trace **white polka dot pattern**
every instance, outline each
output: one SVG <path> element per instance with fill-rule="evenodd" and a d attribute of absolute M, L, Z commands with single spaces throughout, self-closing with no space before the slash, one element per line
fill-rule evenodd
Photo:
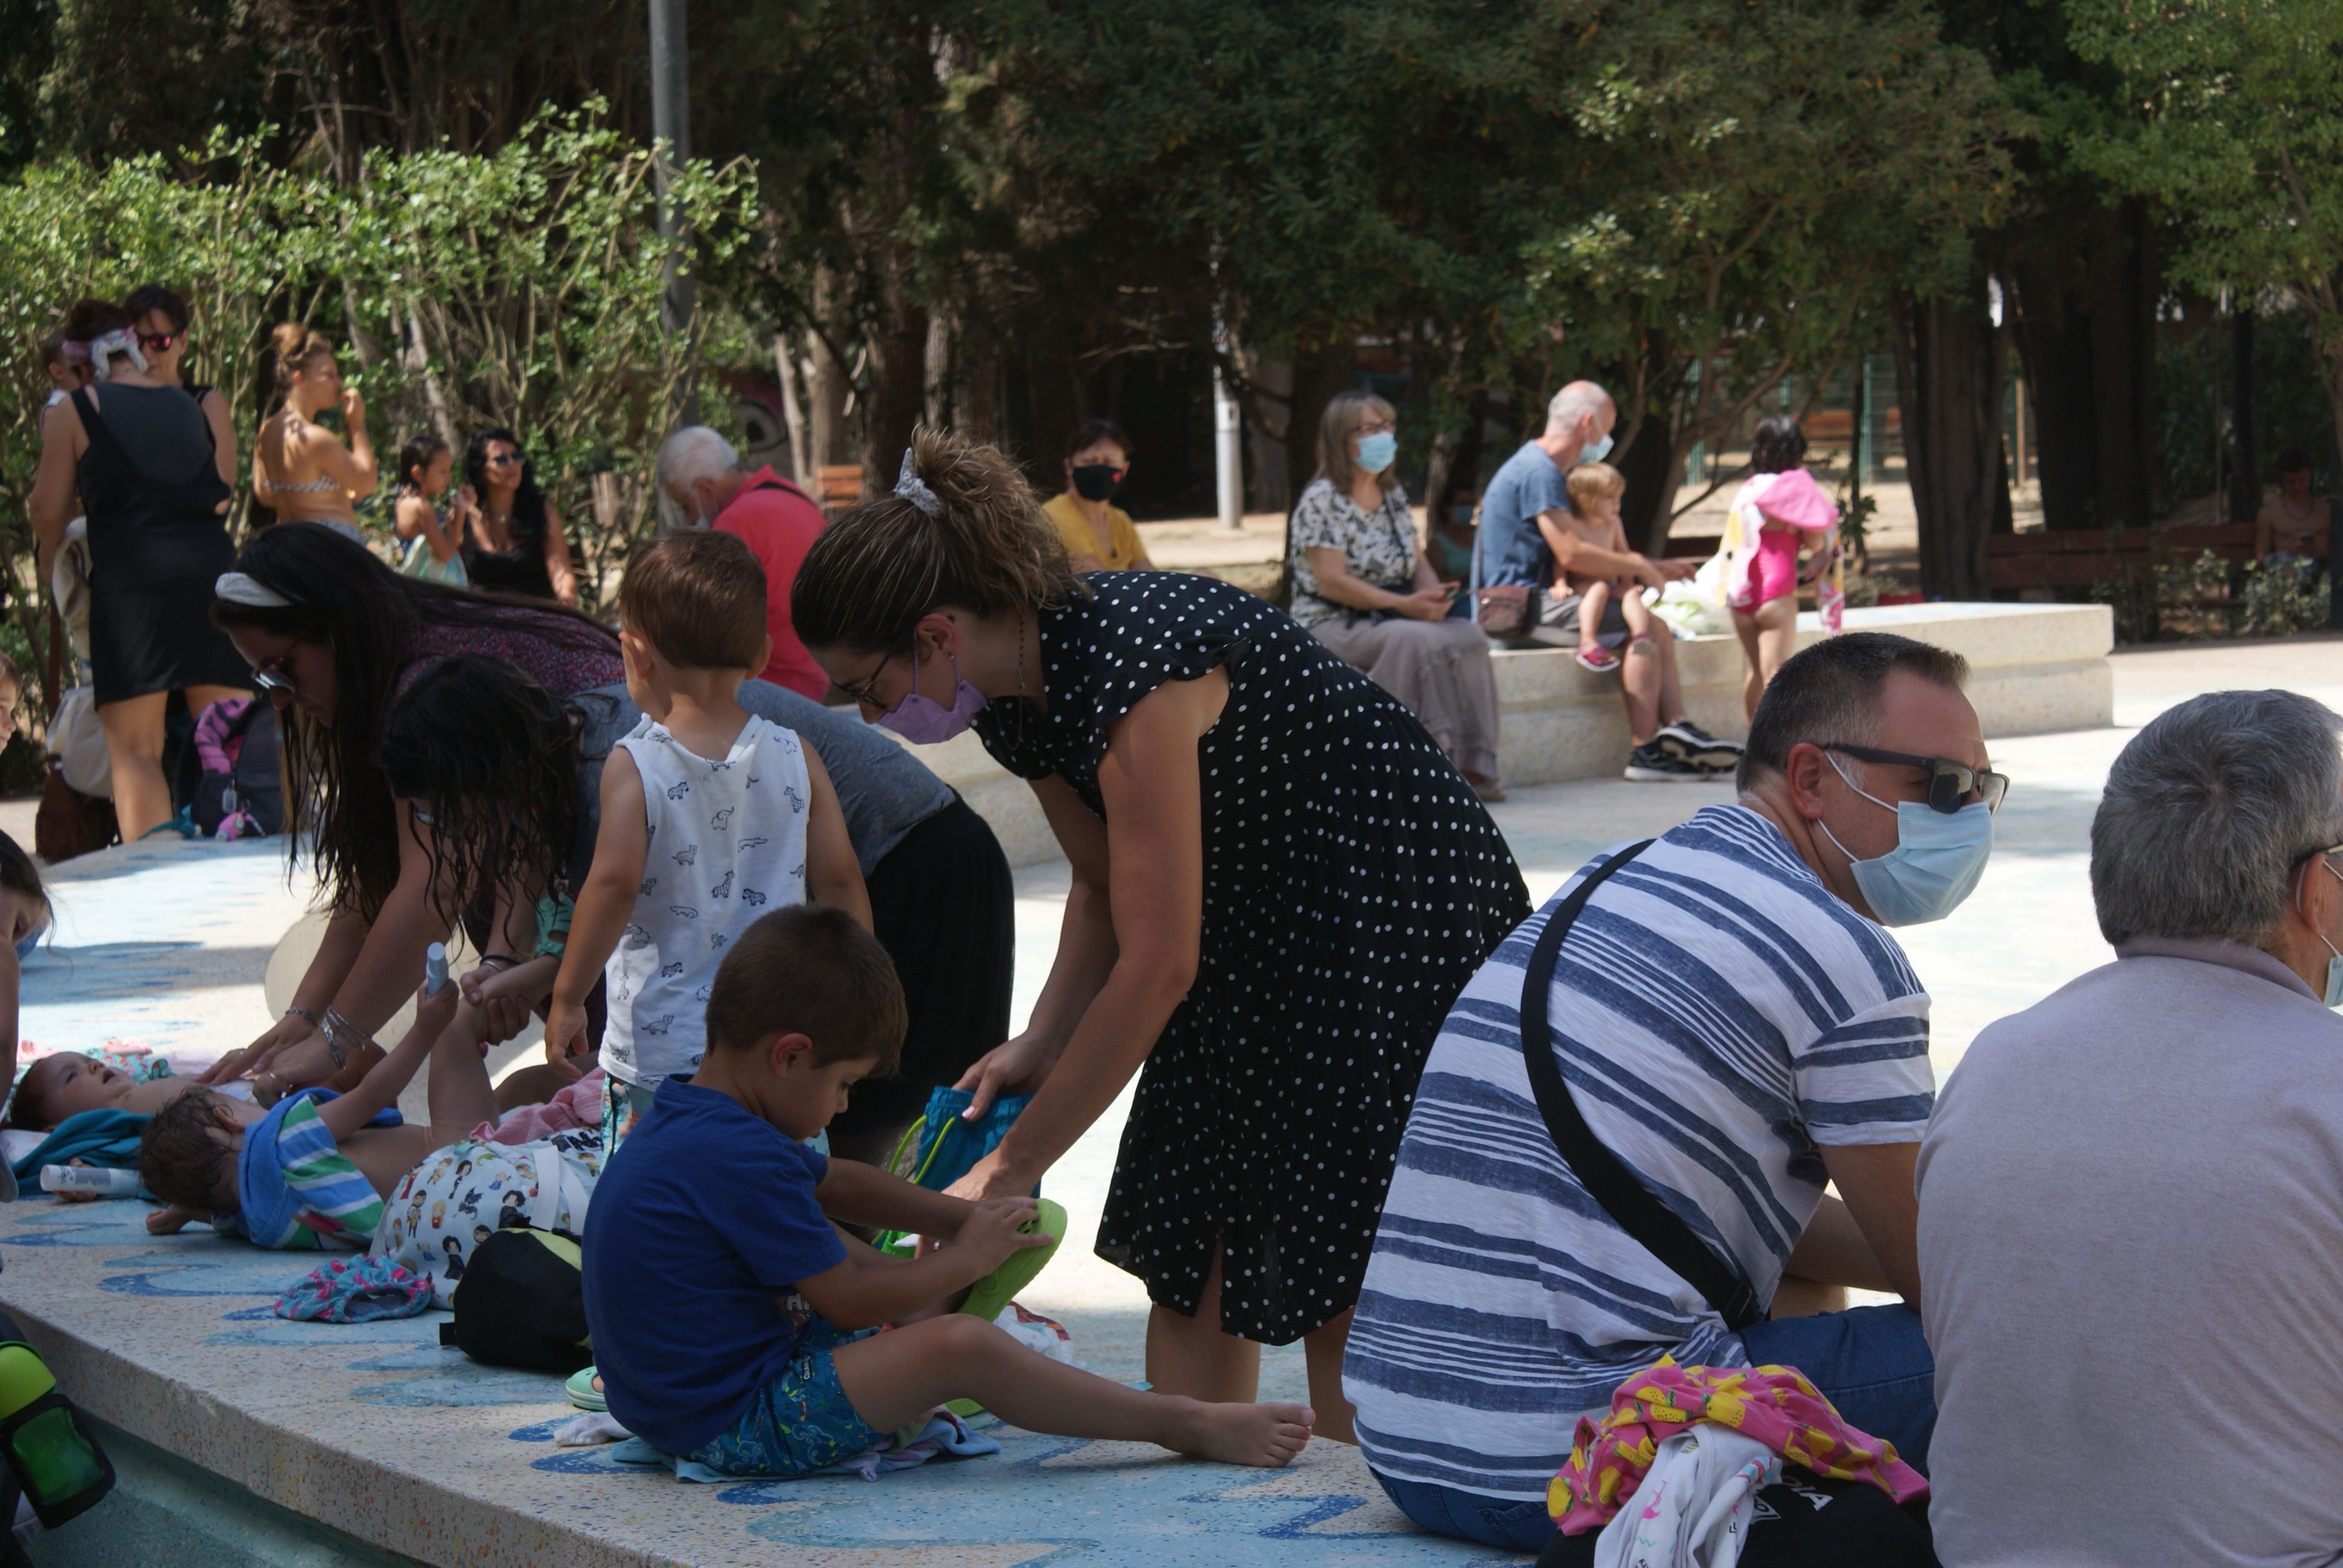
<path fill-rule="evenodd" d="M 1192 1314 L 1217 1244 L 1225 1250 L 1222 1315 L 1227 1331 L 1267 1343 L 1289 1343 L 1353 1306 L 1425 1055 L 1460 988 L 1530 909 L 1519 869 L 1483 808 L 1412 714 L 1271 604 L 1216 578 L 1126 571 L 1090 577 L 1096 597 L 1045 614 L 1041 624 L 1046 715 L 1021 702 L 995 702 L 976 718 L 978 732 L 1001 765 L 1027 779 L 1058 775 L 1103 818 L 1096 774 L 1112 723 L 1159 685 L 1227 668 L 1232 697 L 1200 749 L 1205 870 L 1201 963 L 1197 981 L 1151 1052 L 1137 1089 L 1099 1234 L 1098 1254 L 1145 1281 L 1155 1303 Z"/>

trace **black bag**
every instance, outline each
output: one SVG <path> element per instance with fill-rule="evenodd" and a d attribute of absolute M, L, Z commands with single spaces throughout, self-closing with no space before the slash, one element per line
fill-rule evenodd
<path fill-rule="evenodd" d="M 488 1364 L 569 1374 L 593 1363 L 590 1337 L 583 1304 L 580 1240 L 570 1233 L 513 1226 L 498 1231 L 475 1246 L 452 1296 L 453 1320 L 440 1328 L 440 1344 L 458 1346 L 471 1359 Z"/>
<path fill-rule="evenodd" d="M 1783 1480 L 1758 1492 L 1754 1517 L 1738 1561 L 1739 1568 L 1938 1568 L 1925 1500 L 1899 1505 L 1872 1483 L 1818 1476 L 1802 1467 L 1787 1466 Z M 1574 1536 L 1556 1535 L 1537 1559 L 1535 1568 L 1590 1568 L 1601 1532 L 1592 1531 Z"/>
<path fill-rule="evenodd" d="M 1549 991 L 1561 947 L 1593 891 L 1654 842 L 1647 839 L 1623 851 L 1583 880 L 1546 922 L 1529 960 L 1520 1008 L 1521 1044 L 1530 1082 L 1553 1141 L 1584 1187 L 1625 1233 L 1700 1292 L 1735 1333 L 1765 1317 L 1752 1288 L 1595 1138 L 1577 1108 L 1554 1058 L 1547 1028 Z"/>
<path fill-rule="evenodd" d="M 206 737 L 206 721 L 229 703 L 215 704 L 198 718 L 195 733 L 182 748 L 176 774 L 174 806 L 189 811 L 196 828 L 206 837 L 216 834 L 222 822 L 239 810 L 265 833 L 274 835 L 283 829 L 284 809 L 279 734 L 275 710 L 267 700 L 256 699 L 244 701 L 244 708 Z M 206 739 L 215 752 L 232 752 L 232 759 L 225 769 L 206 764 Z"/>

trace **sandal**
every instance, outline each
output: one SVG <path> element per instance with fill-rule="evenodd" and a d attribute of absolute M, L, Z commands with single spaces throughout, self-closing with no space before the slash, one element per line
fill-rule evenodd
<path fill-rule="evenodd" d="M 590 1412 L 605 1412 L 608 1407 L 604 1392 L 595 1387 L 597 1369 L 590 1365 L 574 1373 L 565 1382 L 565 1392 L 568 1402 L 578 1409 Z"/>
<path fill-rule="evenodd" d="M 1621 659 L 1608 648 L 1598 645 L 1579 648 L 1574 655 L 1575 661 L 1583 668 L 1596 674 L 1612 673 L 1620 668 Z"/>

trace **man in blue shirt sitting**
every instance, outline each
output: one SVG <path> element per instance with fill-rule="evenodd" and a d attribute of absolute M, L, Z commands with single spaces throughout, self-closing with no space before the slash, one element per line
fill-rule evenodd
<path fill-rule="evenodd" d="M 1617 412 L 1612 397 L 1595 383 L 1581 380 L 1564 387 L 1550 402 L 1544 432 L 1514 453 L 1488 482 L 1482 501 L 1477 569 L 1479 587 L 1523 587 L 1532 595 L 1529 630 L 1514 646 L 1576 646 L 1580 640 L 1578 597 L 1559 587 L 1563 572 L 1628 579 L 1652 589 L 1693 574 L 1691 564 L 1598 548 L 1569 530 L 1565 475 L 1576 463 L 1600 461 L 1611 451 Z M 1696 781 L 1739 766 L 1741 747 L 1710 735 L 1687 719 L 1680 692 L 1673 638 L 1664 622 L 1654 621 L 1650 635 L 1628 641 L 1620 674 L 1633 745 L 1624 777 L 1635 781 Z M 1625 620 L 1615 598 L 1606 608 L 1600 631 L 1625 637 Z"/>

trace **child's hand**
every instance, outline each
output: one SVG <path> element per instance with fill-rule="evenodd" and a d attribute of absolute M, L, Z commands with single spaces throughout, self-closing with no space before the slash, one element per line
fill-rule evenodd
<path fill-rule="evenodd" d="M 1030 1197 L 984 1199 L 972 1205 L 953 1240 L 953 1247 L 969 1251 L 981 1261 L 988 1273 L 1018 1251 L 1047 1244 L 1054 1239 L 1044 1232 L 1023 1232 L 1018 1228 L 1032 1221 L 1039 1212 L 1038 1203 Z"/>
<path fill-rule="evenodd" d="M 580 1059 L 590 1059 L 593 1050 L 587 1040 L 587 1018 L 583 1007 L 556 1000 L 548 1009 L 545 1035 L 546 1060 L 572 1081 L 587 1070 Z"/>
<path fill-rule="evenodd" d="M 175 1204 L 148 1213 L 146 1220 L 146 1225 L 150 1233 L 157 1235 L 176 1234 L 186 1225 L 204 1217 L 196 1211 Z"/>
<path fill-rule="evenodd" d="M 456 983 L 443 984 L 437 996 L 428 995 L 427 987 L 419 987 L 416 994 L 417 1009 L 415 1026 L 430 1038 L 436 1038 L 446 1030 L 454 1020 L 459 1004 L 464 999 L 464 992 Z"/>
<path fill-rule="evenodd" d="M 544 977 L 540 965 L 525 964 L 501 969 L 484 965 L 467 973 L 459 982 L 465 1000 L 484 1013 L 482 1049 L 509 1040 L 526 1028 L 536 1002 L 541 998 Z"/>

